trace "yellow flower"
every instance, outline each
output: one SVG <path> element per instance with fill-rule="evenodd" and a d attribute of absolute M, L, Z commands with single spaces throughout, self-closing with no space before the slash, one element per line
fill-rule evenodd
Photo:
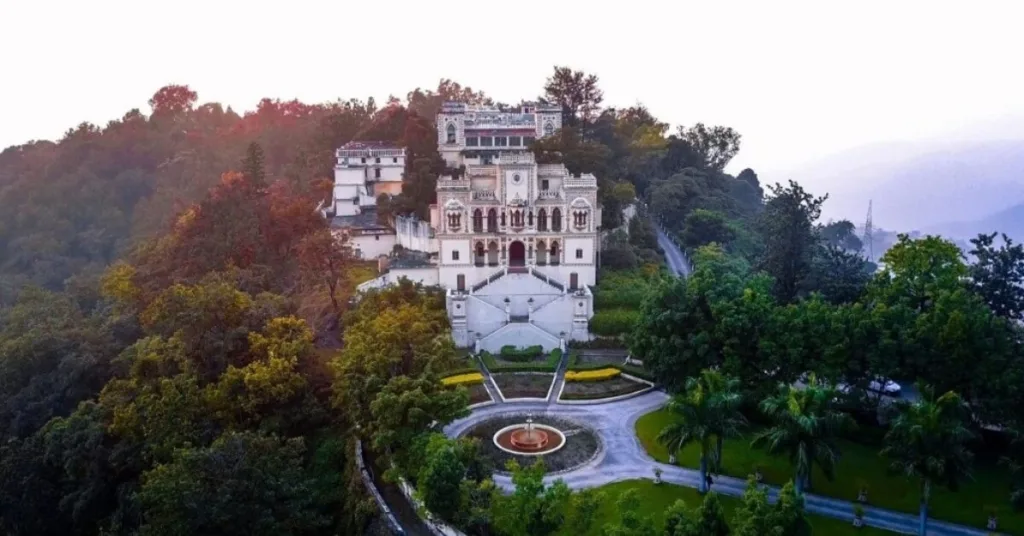
<path fill-rule="evenodd" d="M 593 382 L 609 380 L 618 376 L 621 374 L 620 370 L 615 368 L 605 368 L 603 369 L 580 371 L 568 371 L 565 376 L 566 382 Z"/>
<path fill-rule="evenodd" d="M 483 382 L 483 378 L 482 374 L 477 372 L 478 373 L 471 373 L 461 374 L 444 378 L 441 380 L 443 385 L 447 386 L 468 385 L 475 385 Z"/>

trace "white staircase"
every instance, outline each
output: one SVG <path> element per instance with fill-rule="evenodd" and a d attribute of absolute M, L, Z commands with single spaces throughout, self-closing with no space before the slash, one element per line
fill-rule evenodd
<path fill-rule="evenodd" d="M 493 353 L 499 353 L 502 347 L 510 345 L 520 348 L 538 345 L 542 346 L 545 352 L 561 347 L 561 342 L 559 338 L 528 322 L 511 322 L 492 333 L 480 339 L 480 349 Z"/>

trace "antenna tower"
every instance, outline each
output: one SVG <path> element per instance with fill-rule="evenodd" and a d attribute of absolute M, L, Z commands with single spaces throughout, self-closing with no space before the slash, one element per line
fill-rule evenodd
<path fill-rule="evenodd" d="M 863 241 L 867 249 L 868 255 L 868 259 L 870 262 L 874 262 L 873 242 L 874 235 L 873 237 L 874 232 L 872 218 L 872 200 L 869 200 L 869 203 L 866 220 L 863 230 Z"/>

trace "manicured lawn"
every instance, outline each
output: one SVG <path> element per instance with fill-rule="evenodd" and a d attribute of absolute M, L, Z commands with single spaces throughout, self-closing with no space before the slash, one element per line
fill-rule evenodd
<path fill-rule="evenodd" d="M 836 479 L 830 483 L 816 467 L 812 477 L 812 493 L 829 496 L 851 501 L 856 499 L 859 483 L 864 480 L 869 486 L 869 504 L 877 506 L 916 514 L 918 507 L 918 481 L 887 474 L 887 461 L 878 455 L 878 448 L 841 441 L 842 458 L 836 468 Z M 995 466 L 983 464 L 976 460 L 973 481 L 964 483 L 957 493 L 942 489 L 933 489 L 930 505 L 930 517 L 984 529 L 988 506 L 999 508 L 999 531 L 1024 535 L 1024 515 L 1013 512 L 1009 502 L 1009 480 L 1005 471 Z M 723 449 L 723 474 L 743 478 L 753 473 L 757 465 L 761 466 L 765 482 L 781 486 L 793 477 L 792 466 L 787 458 L 767 455 L 763 450 L 750 448 L 750 438 L 726 440 Z M 667 410 L 659 410 L 641 417 L 636 423 L 636 432 L 641 442 L 651 456 L 663 462 L 668 462 L 668 450 L 654 439 L 673 417 Z M 696 468 L 699 464 L 699 447 L 691 444 L 677 457 L 680 465 Z"/>
<path fill-rule="evenodd" d="M 697 508 L 703 500 L 695 489 L 668 484 L 655 485 L 651 480 L 632 480 L 608 484 L 597 489 L 605 495 L 602 504 L 597 513 L 589 534 L 596 535 L 600 534 L 605 524 L 616 522 L 619 518 L 616 502 L 619 496 L 628 489 L 635 489 L 639 493 L 641 514 L 652 519 L 659 531 L 663 524 L 665 511 L 678 500 L 683 500 L 689 508 Z M 807 517 L 812 525 L 812 533 L 816 535 L 841 536 L 875 536 L 892 535 L 893 533 L 874 528 L 866 527 L 856 530 L 849 522 L 812 515 Z M 726 513 L 726 520 L 732 523 L 735 508 L 739 505 L 739 498 L 720 496 L 721 502 Z"/>

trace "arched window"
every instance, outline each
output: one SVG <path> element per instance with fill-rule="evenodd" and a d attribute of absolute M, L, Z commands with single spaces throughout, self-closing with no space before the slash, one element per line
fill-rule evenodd
<path fill-rule="evenodd" d="M 551 217 L 551 226 L 552 230 L 557 232 L 562 230 L 561 211 L 557 207 L 553 209 Z"/>
<path fill-rule="evenodd" d="M 544 136 L 549 136 L 553 134 L 554 130 L 553 124 L 550 121 L 545 123 L 543 130 Z"/>
<path fill-rule="evenodd" d="M 529 212 L 528 213 L 528 226 L 532 227 L 534 224 L 534 216 L 532 211 L 531 211 Z"/>
<path fill-rule="evenodd" d="M 501 225 L 503 228 L 506 224 L 506 213 L 503 209 L 501 212 Z"/>
<path fill-rule="evenodd" d="M 456 143 L 456 128 L 454 124 L 450 123 L 447 126 L 446 132 L 447 136 L 446 141 L 448 144 L 452 144 Z"/>
<path fill-rule="evenodd" d="M 473 231 L 478 233 L 483 231 L 483 218 L 481 209 L 475 209 L 473 216 Z"/>
<path fill-rule="evenodd" d="M 474 264 L 477 266 L 483 266 L 486 261 L 486 254 L 485 247 L 483 242 L 477 242 L 475 249 L 475 253 Z"/>
<path fill-rule="evenodd" d="M 545 209 L 541 208 L 538 213 L 537 228 L 540 231 L 547 231 L 547 213 Z"/>
<path fill-rule="evenodd" d="M 553 265 L 558 265 L 560 260 L 559 255 L 559 246 L 557 241 L 553 241 L 550 248 L 550 258 L 549 262 Z"/>
<path fill-rule="evenodd" d="M 487 232 L 492 233 L 497 232 L 497 213 L 495 209 L 491 208 L 488 212 L 487 219 Z"/>

